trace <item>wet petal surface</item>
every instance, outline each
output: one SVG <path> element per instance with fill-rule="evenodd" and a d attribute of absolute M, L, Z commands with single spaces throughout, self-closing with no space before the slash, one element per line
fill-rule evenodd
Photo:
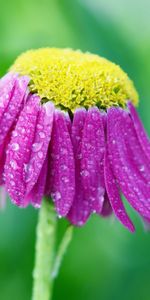
<path fill-rule="evenodd" d="M 108 145 L 109 157 L 114 174 L 121 189 L 123 193 L 132 206 L 136 210 L 143 216 L 149 218 L 150 216 L 150 208 L 149 193 L 149 189 L 137 170 L 137 166 L 134 165 L 132 161 L 130 152 L 126 142 L 125 136 L 128 136 L 130 143 L 132 139 L 128 134 L 126 126 L 128 126 L 124 119 L 129 117 L 127 112 L 117 108 L 110 108 L 108 111 L 107 124 L 108 128 Z"/>
<path fill-rule="evenodd" d="M 7 73 L 0 81 L 0 121 L 6 109 L 13 94 L 15 86 L 15 83 L 17 78 L 17 74 Z"/>
<path fill-rule="evenodd" d="M 41 106 L 40 110 L 38 114 L 35 131 L 34 136 L 34 138 L 31 150 L 29 164 L 28 162 L 27 168 L 26 177 L 25 179 L 27 184 L 26 193 L 28 194 L 32 189 L 34 185 L 37 181 L 47 154 L 49 143 L 50 142 L 52 129 L 53 121 L 54 106 L 52 103 L 48 102 L 47 103 L 42 106 Z"/>
<path fill-rule="evenodd" d="M 128 105 L 128 107 L 130 111 L 131 116 L 133 120 L 136 132 L 142 147 L 149 160 L 150 160 L 150 141 L 148 136 L 145 130 L 141 121 L 135 108 L 131 102 L 129 102 Z"/>
<path fill-rule="evenodd" d="M 10 142 L 6 160 L 5 169 L 5 173 L 6 187 L 9 194 L 13 202 L 19 206 L 26 206 L 28 203 L 24 197 L 26 192 L 26 187 L 25 178 L 27 170 L 27 166 L 29 161 L 30 155 L 30 149 L 31 149 L 34 137 L 37 118 L 40 107 L 39 102 L 40 100 L 38 96 L 34 95 L 29 98 L 20 115 L 12 137 Z"/>
<path fill-rule="evenodd" d="M 54 116 L 53 127 L 50 145 L 48 155 L 48 172 L 46 194 L 52 195 L 51 196 L 54 201 L 56 209 L 59 216 L 66 216 L 72 204 L 74 196 L 75 190 L 75 171 L 73 150 L 70 136 L 66 120 L 66 116 L 60 111 L 55 111 Z"/>
<path fill-rule="evenodd" d="M 5 76 L 2 80 L 4 85 L 0 91 L 1 96 L 0 96 L 2 100 L 0 100 L 0 184 L 4 183 L 3 176 L 5 160 L 6 160 L 6 154 L 7 146 L 10 140 L 12 130 L 15 125 L 17 116 L 20 112 L 21 108 L 23 105 L 24 97 L 26 93 L 27 87 L 29 80 L 29 78 L 25 77 L 17 77 L 17 74 L 13 74 L 9 73 L 9 74 Z"/>
<path fill-rule="evenodd" d="M 27 197 L 28 201 L 31 202 L 34 207 L 39 208 L 41 205 L 42 200 L 45 190 L 46 181 L 47 173 L 47 159 L 45 159 L 37 181 L 33 188 Z"/>
<path fill-rule="evenodd" d="M 84 197 L 85 201 L 89 201 L 90 203 L 91 212 L 100 213 L 102 209 L 104 200 L 105 187 L 104 180 L 104 162 L 105 140 L 103 122 L 103 118 L 101 113 L 98 108 L 91 108 L 87 113 L 87 115 L 84 126 L 82 140 L 81 153 L 82 157 L 81 162 L 81 178 L 82 184 L 84 191 Z"/>
<path fill-rule="evenodd" d="M 105 180 L 106 188 L 109 200 L 113 209 L 114 213 L 121 223 L 126 227 L 132 232 L 135 230 L 133 225 L 126 212 L 120 196 L 119 193 L 118 186 L 117 188 L 117 183 L 114 176 L 110 165 L 109 158 L 106 151 L 105 156 L 105 164 L 104 168 L 105 172 Z"/>
<path fill-rule="evenodd" d="M 69 212 L 68 216 L 67 216 L 71 223 L 77 226 L 81 226 L 86 222 L 89 217 L 91 213 L 90 202 L 86 200 L 85 201 L 83 188 L 82 184 L 81 165 L 82 156 L 81 149 L 83 130 L 84 126 L 86 117 L 86 110 L 82 109 L 76 110 L 76 111 L 74 115 L 72 127 L 72 141 L 75 160 L 75 172 L 76 188 L 74 200 L 71 208 Z"/>

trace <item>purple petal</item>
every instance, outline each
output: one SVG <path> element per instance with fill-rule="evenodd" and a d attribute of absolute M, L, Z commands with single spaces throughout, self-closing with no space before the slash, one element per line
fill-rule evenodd
<path fill-rule="evenodd" d="M 140 178 L 146 183 L 148 189 L 149 186 L 149 195 L 150 193 L 150 163 L 148 158 L 143 150 L 142 146 L 138 139 L 137 134 L 134 127 L 133 121 L 128 113 L 124 113 L 123 116 L 124 119 L 123 124 L 123 129 L 124 141 L 125 141 L 128 152 L 128 155 L 131 163 L 139 177 Z"/>
<path fill-rule="evenodd" d="M 27 184 L 26 193 L 28 194 L 32 189 L 38 178 L 42 167 L 46 157 L 49 144 L 50 141 L 53 122 L 54 105 L 52 103 L 48 102 L 42 106 L 41 107 L 37 120 L 35 131 L 34 138 L 31 150 L 30 159 L 27 168 L 26 178 L 25 179 Z"/>
<path fill-rule="evenodd" d="M 4 140 L 7 135 L 20 111 L 24 97 L 26 93 L 27 87 L 29 82 L 29 78 L 24 76 L 17 78 L 15 85 L 13 88 L 13 93 L 11 93 L 9 100 L 10 100 L 6 107 L 5 108 L 5 112 L 1 118 L 0 123 L 0 145 L 2 144 Z"/>
<path fill-rule="evenodd" d="M 120 197 L 116 181 L 111 168 L 109 160 L 109 156 L 107 154 L 107 150 L 105 154 L 104 165 L 105 163 L 104 167 L 105 173 L 104 172 L 105 178 L 105 183 L 108 196 L 110 202 L 113 210 L 116 216 L 122 224 L 132 232 L 135 230 L 134 226 L 128 216 L 125 210 L 124 206 Z"/>
<path fill-rule="evenodd" d="M 131 132 L 130 127 L 128 131 L 127 129 L 128 125 L 127 120 L 129 117 L 127 112 L 121 109 L 117 108 L 111 108 L 108 110 L 107 119 L 108 145 L 109 157 L 114 174 L 116 178 L 123 193 L 135 210 L 136 210 L 143 216 L 149 218 L 150 216 L 150 207 L 149 200 L 150 196 L 149 193 L 149 189 L 137 170 L 137 168 L 132 160 L 132 153 L 130 149 L 132 138 L 129 133 Z M 130 147 L 127 143 L 127 138 L 130 143 Z M 137 146 L 137 142 L 136 140 L 135 149 Z"/>
<path fill-rule="evenodd" d="M 147 135 L 142 123 L 135 108 L 131 102 L 129 102 L 128 105 L 128 107 L 130 111 L 131 116 L 133 120 L 134 126 L 138 137 L 142 147 L 149 160 L 150 160 L 150 141 L 148 135 Z"/>
<path fill-rule="evenodd" d="M 40 103 L 40 98 L 35 95 L 31 95 L 27 103 L 20 114 L 17 124 L 13 133 L 6 158 L 5 171 L 6 187 L 12 201 L 19 206 L 26 206 L 28 203 L 26 199 L 24 198 L 26 191 L 25 175 L 30 156 L 30 152 L 34 138 L 35 129 L 39 110 L 40 108 L 39 101 Z"/>
<path fill-rule="evenodd" d="M 4 178 L 4 167 L 6 159 L 6 155 L 8 146 L 10 141 L 10 134 L 8 134 L 3 143 L 0 147 L 0 185 L 3 185 L 5 183 Z"/>
<path fill-rule="evenodd" d="M 0 81 L 0 121 L 6 109 L 13 94 L 15 85 L 16 79 L 18 75 L 17 74 L 7 73 Z"/>
<path fill-rule="evenodd" d="M 86 117 L 86 110 L 82 109 L 75 111 L 74 115 L 72 127 L 72 141 L 74 153 L 75 161 L 75 172 L 76 188 L 74 200 L 71 208 L 69 212 L 68 216 L 67 216 L 71 223 L 78 226 L 82 226 L 87 220 L 90 215 L 91 211 L 90 206 L 90 202 L 85 200 L 84 197 L 84 193 L 82 185 L 81 166 L 81 161 L 82 157 L 81 148 L 82 138 L 84 125 Z"/>
<path fill-rule="evenodd" d="M 39 208 L 41 204 L 42 199 L 44 194 L 46 182 L 47 172 L 47 159 L 45 159 L 45 160 L 42 167 L 40 174 L 38 177 L 38 179 L 31 192 L 27 196 L 28 202 L 31 202 L 34 207 Z"/>
<path fill-rule="evenodd" d="M 104 199 L 104 201 L 101 213 L 99 214 L 102 215 L 103 217 L 107 217 L 111 215 L 112 213 L 112 209 L 108 196 L 107 192 L 105 192 Z"/>
<path fill-rule="evenodd" d="M 0 116 L 1 114 L 0 123 L 0 175 L 0 182 L 3 183 L 2 175 L 3 175 L 5 159 L 6 159 L 6 151 L 10 138 L 10 133 L 16 122 L 16 118 L 19 113 L 21 109 L 23 100 L 26 93 L 27 87 L 29 80 L 27 77 L 23 77 L 17 78 L 17 75 L 8 74 L 3 82 L 5 85 L 0 93 L 2 92 L 1 96 L 4 101 L 2 107 L 0 107 Z"/>
<path fill-rule="evenodd" d="M 101 212 L 104 200 L 105 187 L 104 180 L 104 167 L 103 163 L 105 147 L 105 139 L 103 123 L 103 118 L 101 113 L 97 107 L 89 109 L 88 113 L 86 118 L 83 133 L 81 151 L 82 155 L 81 164 L 81 179 L 84 191 L 84 197 L 85 201 L 89 201 L 92 212 L 100 213 Z"/>
<path fill-rule="evenodd" d="M 52 134 L 49 151 L 49 160 L 48 167 L 49 173 L 48 173 L 46 193 L 51 195 L 55 203 L 56 209 L 59 216 L 65 216 L 68 212 L 72 204 L 75 190 L 75 172 L 74 161 L 73 150 L 71 140 L 66 121 L 65 115 L 59 111 L 55 111 L 54 118 Z"/>

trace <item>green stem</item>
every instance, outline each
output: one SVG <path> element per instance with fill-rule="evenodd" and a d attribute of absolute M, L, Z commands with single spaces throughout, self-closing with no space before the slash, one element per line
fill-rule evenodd
<path fill-rule="evenodd" d="M 36 255 L 35 260 L 35 268 L 33 274 L 33 291 L 32 300 L 50 300 L 52 296 L 53 278 L 51 275 L 54 262 L 54 258 L 56 230 L 57 221 L 56 220 L 56 214 L 52 205 L 51 202 L 44 198 L 39 214 L 39 219 L 37 229 Z"/>
<path fill-rule="evenodd" d="M 72 239 L 73 233 L 73 226 L 70 225 L 66 230 L 64 235 L 59 246 L 55 259 L 53 269 L 52 274 L 51 274 L 54 279 L 58 276 L 61 264 L 67 249 L 68 249 L 68 247 Z"/>

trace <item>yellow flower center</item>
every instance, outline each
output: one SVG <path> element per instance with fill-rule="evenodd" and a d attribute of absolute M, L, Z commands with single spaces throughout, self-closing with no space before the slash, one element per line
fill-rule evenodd
<path fill-rule="evenodd" d="M 76 108 L 81 107 L 88 108 L 95 105 L 100 108 L 105 109 L 111 106 L 118 106 L 125 107 L 127 100 L 131 100 L 136 105 L 138 102 L 138 95 L 131 80 L 128 78 L 127 74 L 122 71 L 120 67 L 111 62 L 106 59 L 90 53 L 83 53 L 80 51 L 75 51 L 68 49 L 45 48 L 41 49 L 28 51 L 19 56 L 10 70 L 17 72 L 21 75 L 26 75 L 30 76 L 31 80 L 29 84 L 29 88 L 32 93 L 37 93 L 41 98 L 41 102 L 52 101 L 56 104 L 55 105 L 63 109 L 67 109 L 73 112 Z"/>

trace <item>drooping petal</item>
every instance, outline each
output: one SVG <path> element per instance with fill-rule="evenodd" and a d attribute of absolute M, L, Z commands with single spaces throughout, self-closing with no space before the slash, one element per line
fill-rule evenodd
<path fill-rule="evenodd" d="M 53 121 L 54 106 L 52 103 L 48 102 L 41 106 L 37 119 L 34 136 L 33 142 L 31 150 L 29 164 L 28 162 L 26 176 L 25 180 L 27 184 L 26 190 L 26 194 L 30 193 L 30 192 L 37 181 L 42 167 L 46 157 L 51 136 Z"/>
<path fill-rule="evenodd" d="M 123 115 L 128 113 L 122 109 L 116 108 L 109 108 L 107 115 L 107 123 L 108 143 L 108 147 L 110 163 L 117 181 L 123 193 L 129 202 L 133 207 L 137 211 L 144 217 L 150 218 L 150 204 L 148 200 L 149 198 L 149 192 L 145 182 L 143 180 L 139 173 L 132 162 L 131 158 L 131 154 L 127 146 L 124 136 L 128 135 L 126 131 L 126 126 L 124 126 L 125 122 Z M 127 137 L 130 139 L 130 136 Z"/>
<path fill-rule="evenodd" d="M 133 121 L 136 132 L 142 147 L 144 151 L 146 156 L 148 157 L 148 158 L 150 162 L 150 140 L 147 134 L 141 121 L 135 108 L 131 102 L 128 102 L 128 107 L 130 111 L 131 116 Z"/>
<path fill-rule="evenodd" d="M 6 159 L 5 169 L 5 173 L 6 187 L 12 201 L 19 206 L 26 206 L 28 203 L 24 196 L 25 196 L 26 190 L 25 176 L 30 156 L 30 152 L 32 145 L 34 137 L 35 132 L 35 128 L 40 107 L 39 103 L 41 99 L 35 95 L 31 95 L 29 99 L 21 112 L 10 142 L 8 151 Z"/>
<path fill-rule="evenodd" d="M 46 192 L 46 194 L 50 194 L 55 203 L 56 209 L 59 216 L 66 216 L 72 204 L 74 196 L 75 188 L 75 171 L 73 150 L 71 140 L 66 121 L 65 115 L 59 111 L 55 111 L 54 116 L 53 127 L 50 145 L 48 154 L 49 158 L 48 167 L 49 172 L 48 173 Z"/>
<path fill-rule="evenodd" d="M 10 141 L 10 134 L 8 134 L 3 143 L 0 147 L 0 185 L 3 185 L 5 183 L 4 176 L 4 167 L 6 159 L 6 155 L 8 146 Z"/>
<path fill-rule="evenodd" d="M 125 120 L 121 120 L 123 121 L 122 128 L 119 129 L 122 130 L 122 131 L 127 150 L 128 150 L 128 156 L 132 165 L 136 171 L 136 172 L 141 179 L 146 183 L 148 189 L 148 185 L 149 187 L 149 195 L 150 193 L 150 162 L 147 156 L 146 156 L 141 144 L 138 138 L 136 131 L 134 127 L 133 121 L 128 113 L 124 113 L 122 117 Z"/>
<path fill-rule="evenodd" d="M 9 100 L 9 104 L 8 102 L 6 109 L 5 107 L 5 112 L 1 118 L 0 123 L 0 139 L 1 145 L 7 135 L 20 111 L 21 105 L 22 107 L 22 102 L 24 98 L 27 88 L 27 86 L 29 82 L 29 78 L 25 76 L 23 76 L 18 78 L 17 79 L 15 82 L 15 86 L 13 86 L 13 93 L 12 90 L 10 96 Z"/>
<path fill-rule="evenodd" d="M 114 213 L 121 223 L 132 232 L 135 230 L 131 220 L 130 219 L 127 214 L 121 199 L 119 193 L 116 180 L 114 176 L 110 165 L 109 158 L 109 157 L 106 150 L 104 162 L 104 169 L 105 183 L 108 196 L 110 202 Z"/>
<path fill-rule="evenodd" d="M 13 94 L 15 85 L 16 79 L 18 75 L 17 74 L 7 73 L 0 81 L 0 121 L 6 109 Z"/>
<path fill-rule="evenodd" d="M 34 207 L 39 208 L 41 204 L 42 199 L 44 194 L 46 182 L 47 172 L 47 158 L 46 158 L 43 164 L 42 168 L 38 177 L 38 179 L 30 193 L 27 196 L 28 202 L 31 202 Z"/>
<path fill-rule="evenodd" d="M 5 82 L 6 86 L 3 90 L 3 94 L 2 99 L 8 98 L 4 101 L 3 105 L 4 104 L 0 112 L 1 113 L 0 126 L 0 181 L 1 185 L 3 183 L 3 179 L 2 177 L 4 169 L 4 165 L 6 157 L 6 152 L 7 146 L 10 140 L 11 134 L 10 134 L 16 122 L 16 118 L 20 112 L 21 109 L 23 105 L 24 96 L 25 96 L 29 79 L 28 77 L 24 76 L 16 78 L 18 76 L 14 75 L 10 75 L 9 73 L 8 78 L 9 76 L 9 82 L 7 77 Z"/>
<path fill-rule="evenodd" d="M 91 213 L 90 202 L 90 201 L 85 200 L 84 195 L 83 186 L 82 186 L 81 165 L 81 161 L 82 157 L 81 148 L 82 139 L 83 131 L 84 126 L 86 117 L 86 110 L 82 109 L 78 109 L 74 114 L 73 122 L 72 127 L 72 141 L 74 153 L 75 161 L 75 173 L 76 189 L 73 203 L 68 215 L 67 216 L 71 223 L 77 226 L 82 226 L 87 220 Z"/>
<path fill-rule="evenodd" d="M 88 110 L 87 115 L 84 126 L 83 133 L 81 151 L 82 156 L 81 163 L 81 179 L 84 192 L 84 197 L 85 201 L 89 201 L 92 212 L 100 213 L 102 209 L 104 200 L 105 187 L 104 180 L 104 165 L 103 163 L 105 147 L 105 139 L 102 113 L 95 107 Z"/>

